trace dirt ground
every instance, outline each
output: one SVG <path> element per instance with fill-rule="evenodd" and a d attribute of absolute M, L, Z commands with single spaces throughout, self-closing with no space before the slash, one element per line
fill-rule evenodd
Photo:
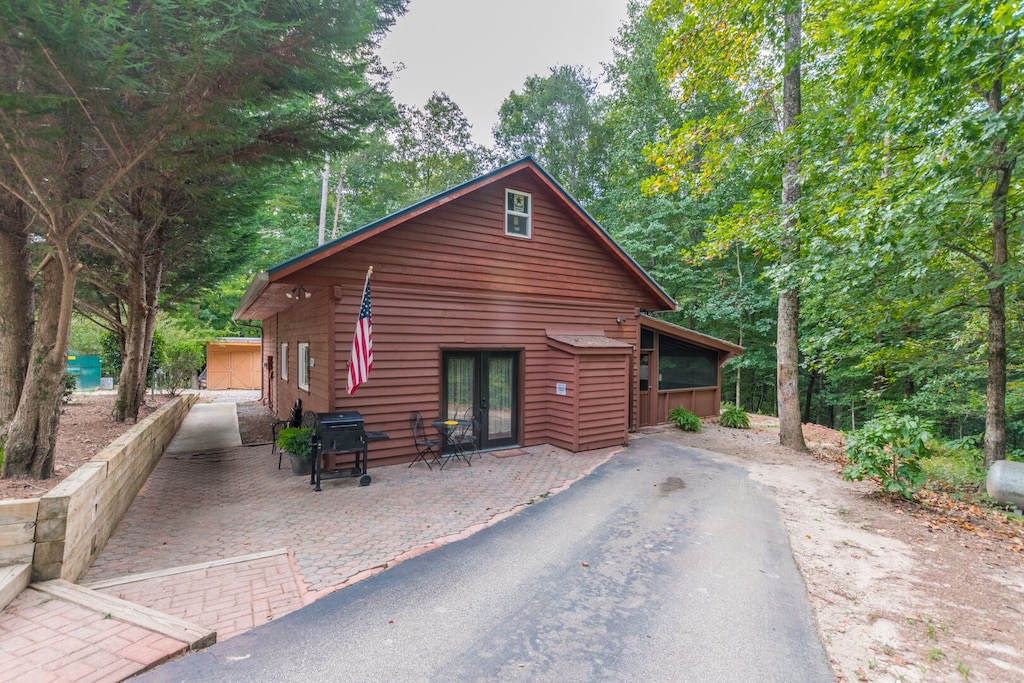
<path fill-rule="evenodd" d="M 45 480 L 33 479 L 0 479 L 0 499 L 38 497 L 55 486 L 120 435 L 132 427 L 135 423 L 118 423 L 111 420 L 114 397 L 111 393 L 101 394 L 76 393 L 65 407 L 59 423 L 54 462 L 54 477 Z M 156 394 L 147 398 L 139 413 L 139 420 L 143 419 L 168 401 L 171 397 L 161 394 Z"/>
<path fill-rule="evenodd" d="M 748 468 L 754 480 L 771 488 L 786 523 L 793 552 L 804 577 L 819 629 L 838 681 L 1024 681 L 1024 524 L 1005 515 L 940 497 L 929 500 L 928 506 L 896 501 L 878 495 L 870 482 L 848 482 L 841 480 L 842 438 L 836 431 L 805 424 L 805 437 L 813 453 L 800 454 L 778 446 L 777 420 L 752 415 L 752 430 L 726 429 L 708 420 L 700 433 L 683 432 L 671 426 L 645 430 L 645 435 L 719 453 Z"/>
<path fill-rule="evenodd" d="M 786 523 L 793 553 L 804 577 L 820 631 L 838 681 L 1020 681 L 1024 682 L 1024 522 L 942 497 L 931 498 L 925 506 L 880 497 L 870 482 L 851 483 L 841 480 L 842 438 L 837 432 L 813 425 L 804 425 L 811 454 L 799 454 L 778 446 L 776 420 L 752 415 L 753 429 L 733 431 L 708 420 L 700 433 L 689 433 L 667 426 L 644 430 L 643 437 L 661 439 L 717 453 L 748 468 L 753 479 L 771 489 Z M 76 395 L 61 419 L 56 458 L 57 477 L 47 480 L 0 480 L 0 498 L 40 496 L 130 426 L 109 421 L 112 396 Z M 239 403 L 238 412 L 242 443 L 268 443 L 271 415 L 259 403 Z M 141 418 L 169 399 L 158 396 L 148 402 Z"/>

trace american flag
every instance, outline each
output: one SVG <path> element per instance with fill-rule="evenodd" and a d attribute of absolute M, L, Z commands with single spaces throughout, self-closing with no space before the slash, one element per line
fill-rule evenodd
<path fill-rule="evenodd" d="M 360 384 L 366 381 L 373 364 L 371 299 L 370 284 L 368 274 L 365 285 L 359 315 L 356 326 L 351 349 L 347 382 L 347 393 L 353 396 Z"/>

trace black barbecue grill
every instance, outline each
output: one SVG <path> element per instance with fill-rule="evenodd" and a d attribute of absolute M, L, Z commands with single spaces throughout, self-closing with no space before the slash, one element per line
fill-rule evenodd
<path fill-rule="evenodd" d="M 343 411 L 328 413 L 316 413 L 312 425 L 314 430 L 313 443 L 313 463 L 310 484 L 315 486 L 315 491 L 321 491 L 320 480 L 346 477 L 358 477 L 360 487 L 370 485 L 371 477 L 367 474 L 368 456 L 368 442 L 389 438 L 385 432 L 365 432 L 363 417 L 358 411 Z"/>
<path fill-rule="evenodd" d="M 315 491 L 321 491 L 320 483 L 323 478 L 358 477 L 361 487 L 370 484 L 371 478 L 367 471 L 368 450 L 363 418 L 358 411 L 343 411 L 331 413 L 317 413 L 314 425 L 314 456 L 310 484 L 315 486 Z M 346 454 L 352 457 L 346 458 Z"/>

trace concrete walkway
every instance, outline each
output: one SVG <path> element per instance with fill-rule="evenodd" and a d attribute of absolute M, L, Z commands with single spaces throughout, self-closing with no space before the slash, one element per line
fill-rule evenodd
<path fill-rule="evenodd" d="M 564 489 L 610 458 L 616 449 L 574 454 L 548 446 L 485 454 L 473 460 L 471 468 L 456 462 L 442 472 L 422 465 L 373 468 L 371 486 L 359 487 L 355 479 L 325 480 L 321 493 L 312 492 L 308 479 L 279 468 L 269 446 L 241 447 L 234 403 L 194 405 L 181 429 L 114 534 L 80 584 L 100 596 L 108 596 L 215 632 L 221 641 L 279 617 L 343 587 L 386 570 L 400 562 L 474 533 L 553 493 Z M 186 651 L 188 644 L 153 629 L 118 602 L 119 609 L 105 609 L 92 599 L 76 604 L 36 588 L 26 590 L 0 614 L 0 658 L 5 662 L 3 676 L 26 681 L 120 681 Z"/>
<path fill-rule="evenodd" d="M 186 416 L 181 427 L 166 450 L 165 454 L 208 453 L 225 449 L 241 447 L 242 443 L 240 438 L 236 404 L 232 403 L 196 403 Z"/>

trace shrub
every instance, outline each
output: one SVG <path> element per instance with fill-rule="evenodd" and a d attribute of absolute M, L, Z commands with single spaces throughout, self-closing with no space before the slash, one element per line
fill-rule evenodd
<path fill-rule="evenodd" d="M 921 460 L 920 464 L 930 486 L 934 483 L 936 486 L 953 490 L 970 496 L 984 489 L 986 475 L 981 434 L 958 439 L 932 443 L 929 455 Z"/>
<path fill-rule="evenodd" d="M 680 429 L 684 431 L 699 432 L 701 429 L 701 421 L 699 417 L 681 407 L 677 407 L 670 411 L 668 415 L 669 419 L 677 424 Z"/>
<path fill-rule="evenodd" d="M 890 493 L 897 493 L 913 501 L 915 490 L 924 483 L 925 477 L 919 461 L 931 454 L 928 443 L 931 438 L 931 424 L 912 416 L 901 416 L 890 413 L 884 413 L 865 424 L 864 428 L 846 436 L 846 455 L 850 462 L 843 472 L 844 479 L 858 481 L 868 477 L 877 479 L 882 489 Z"/>
<path fill-rule="evenodd" d="M 276 443 L 277 447 L 283 451 L 295 455 L 303 460 L 308 460 L 312 451 L 312 443 L 313 429 L 306 427 L 286 427 L 280 430 Z"/>
<path fill-rule="evenodd" d="M 185 342 L 178 344 L 167 344 L 156 372 L 159 377 L 158 381 L 166 393 L 173 396 L 181 390 L 189 387 L 204 359 L 201 347 L 194 343 Z"/>
<path fill-rule="evenodd" d="M 745 429 L 750 429 L 750 422 L 747 413 L 741 408 L 733 404 L 728 404 L 723 407 L 719 421 L 722 426 L 730 428 Z"/>
<path fill-rule="evenodd" d="M 66 404 L 70 403 L 73 393 L 77 387 L 77 379 L 75 374 L 69 371 L 65 371 L 64 384 L 62 392 L 62 404 L 66 405 Z"/>

